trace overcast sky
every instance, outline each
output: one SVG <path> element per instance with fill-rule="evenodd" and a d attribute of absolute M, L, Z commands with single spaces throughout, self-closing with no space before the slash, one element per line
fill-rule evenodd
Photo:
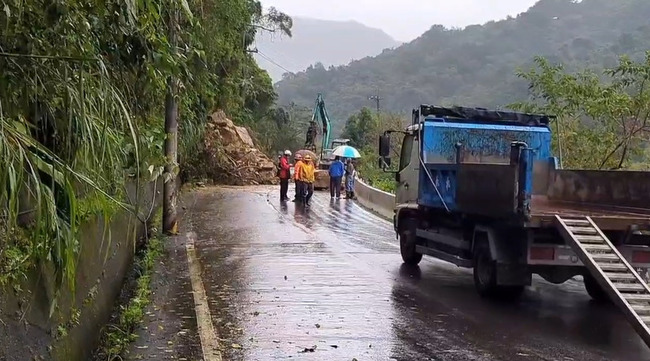
<path fill-rule="evenodd" d="M 307 0 L 260 0 L 265 7 L 273 6 L 292 16 L 299 16 L 330 20 L 354 20 L 372 27 L 380 28 L 397 40 L 408 41 L 415 39 L 435 24 L 441 24 L 447 27 L 462 27 L 472 24 L 481 24 L 491 20 L 502 19 L 509 15 L 515 15 L 525 11 L 538 0 L 327 0 L 323 1 Z"/>

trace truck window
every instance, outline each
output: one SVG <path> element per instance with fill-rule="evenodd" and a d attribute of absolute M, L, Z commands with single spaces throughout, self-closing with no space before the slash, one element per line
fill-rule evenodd
<path fill-rule="evenodd" d="M 414 141 L 414 135 L 406 135 L 403 140 L 403 142 L 401 150 L 399 170 L 400 172 L 410 164 L 411 158 L 411 154 Z"/>

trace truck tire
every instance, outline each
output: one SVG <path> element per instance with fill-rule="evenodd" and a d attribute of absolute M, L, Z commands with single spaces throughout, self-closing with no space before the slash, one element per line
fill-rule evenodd
<path fill-rule="evenodd" d="M 597 302 L 601 303 L 605 303 L 610 302 L 610 298 L 600 285 L 598 283 L 592 275 L 588 274 L 583 275 L 584 281 L 584 285 L 587 292 L 592 299 Z"/>
<path fill-rule="evenodd" d="M 400 251 L 404 263 L 413 266 L 419 264 L 423 255 L 416 252 L 416 248 L 417 240 L 416 233 L 417 221 L 412 218 L 406 218 L 400 221 L 399 231 Z"/>
<path fill-rule="evenodd" d="M 496 262 L 492 258 L 487 243 L 482 242 L 477 245 L 474 254 L 474 260 L 473 275 L 475 287 L 481 297 L 510 301 L 519 298 L 525 290 L 525 286 L 501 286 L 497 285 L 496 277 L 497 273 Z"/>
<path fill-rule="evenodd" d="M 486 243 L 478 243 L 474 253 L 474 260 L 473 275 L 475 287 L 480 296 L 485 297 L 491 297 L 495 295 L 497 290 L 496 277 L 496 262 L 492 260 L 489 248 Z"/>

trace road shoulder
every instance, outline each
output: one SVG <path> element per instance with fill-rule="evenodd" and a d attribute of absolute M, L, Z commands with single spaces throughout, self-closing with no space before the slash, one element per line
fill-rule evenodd
<path fill-rule="evenodd" d="M 137 339 L 131 346 L 127 360 L 166 360 L 170 359 L 179 360 L 203 360 L 200 339 L 197 328 L 194 299 L 193 295 L 186 250 L 188 239 L 183 232 L 179 236 L 167 237 L 164 247 L 164 252 L 156 264 L 151 283 L 152 297 L 150 305 L 146 308 L 144 320 L 137 333 Z"/>

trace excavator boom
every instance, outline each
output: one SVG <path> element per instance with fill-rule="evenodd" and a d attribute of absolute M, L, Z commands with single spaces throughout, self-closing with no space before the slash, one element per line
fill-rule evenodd
<path fill-rule="evenodd" d="M 312 121 L 319 123 L 322 127 L 322 139 L 320 152 L 319 157 L 322 158 L 324 149 L 329 146 L 331 131 L 331 126 L 330 122 L 325 106 L 324 100 L 320 92 L 317 97 L 315 106 L 312 118 Z"/>

